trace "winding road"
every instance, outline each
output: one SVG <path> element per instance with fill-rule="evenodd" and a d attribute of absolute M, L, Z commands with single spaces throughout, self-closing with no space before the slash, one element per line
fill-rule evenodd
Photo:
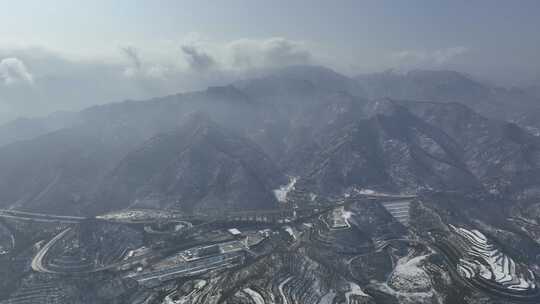
<path fill-rule="evenodd" d="M 70 227 L 64 230 L 53 238 L 42 247 L 34 257 L 31 264 L 32 269 L 37 272 L 49 273 L 53 273 L 58 274 L 62 272 L 57 272 L 49 269 L 43 264 L 48 254 L 50 248 L 51 248 L 60 240 L 69 233 L 73 229 Z"/>

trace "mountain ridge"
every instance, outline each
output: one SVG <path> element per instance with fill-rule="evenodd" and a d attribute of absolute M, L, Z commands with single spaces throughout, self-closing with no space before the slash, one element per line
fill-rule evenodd
<path fill-rule="evenodd" d="M 221 197 L 233 207 L 233 196 L 240 202 L 238 187 L 228 183 L 234 175 L 246 188 L 250 176 L 262 176 L 263 182 L 249 186 L 258 189 L 247 195 L 261 198 L 261 205 L 252 200 L 256 207 L 277 206 L 270 193 L 287 182 L 285 176 L 298 176 L 298 189 L 304 189 L 320 197 L 341 195 L 354 189 L 371 188 L 387 191 L 413 193 L 426 190 L 488 191 L 501 183 L 508 184 L 522 172 L 535 172 L 540 166 L 539 139 L 517 124 L 483 116 L 462 103 L 422 102 L 389 98 L 369 99 L 352 94 L 333 84 L 321 89 L 308 79 L 327 79 L 319 74 L 302 81 L 305 73 L 329 73 L 329 78 L 346 80 L 345 86 L 350 85 L 349 78 L 336 77 L 332 70 L 296 68 L 281 78 L 276 74 L 235 85 L 215 87 L 202 91 L 172 95 L 145 101 L 130 101 L 93 107 L 78 113 L 79 121 L 55 132 L 0 146 L 0 202 L 4 207 L 92 214 L 133 206 L 151 206 L 155 208 L 167 208 L 190 192 L 186 210 L 193 211 L 199 200 L 212 207 L 217 201 L 209 196 Z M 183 189 L 182 183 L 173 183 L 176 175 L 159 163 L 166 160 L 174 167 L 186 170 L 190 163 L 199 165 L 191 169 L 192 173 L 207 176 L 208 181 L 200 181 L 204 194 L 193 194 L 195 190 Z M 129 186 L 130 174 L 124 173 L 112 178 L 119 168 L 130 167 L 123 161 L 133 155 L 146 155 L 149 166 L 134 187 Z M 198 121 L 206 122 L 208 134 L 189 137 L 186 132 L 196 127 Z M 144 152 L 141 147 L 153 150 L 152 139 L 156 146 L 163 145 L 163 160 L 155 156 L 162 152 Z M 183 154 L 179 148 L 192 142 L 191 153 Z M 124 194 L 115 194 L 112 185 L 127 189 Z M 119 201 L 107 199 L 105 193 L 120 197 Z M 190 176 L 180 172 L 186 185 Z M 213 163 L 214 172 L 204 163 Z M 24 146 L 25 154 L 15 153 Z M 206 150 L 213 152 L 200 159 Z M 217 175 L 230 177 L 216 180 Z M 222 139 L 229 138 L 231 145 Z"/>

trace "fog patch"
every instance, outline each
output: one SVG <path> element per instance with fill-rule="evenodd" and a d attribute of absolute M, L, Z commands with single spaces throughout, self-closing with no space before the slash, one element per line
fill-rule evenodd
<path fill-rule="evenodd" d="M 212 68 L 216 65 L 216 61 L 208 54 L 200 48 L 194 45 L 182 45 L 181 50 L 189 65 L 191 69 L 197 71 L 201 72 L 202 71 L 206 71 Z"/>
<path fill-rule="evenodd" d="M 302 65 L 312 63 L 312 53 L 306 49 L 303 43 L 279 37 L 275 37 L 270 39 L 262 40 L 242 39 L 233 41 L 227 45 L 227 49 L 232 59 L 232 66 L 238 68 L 250 68 L 273 67 L 280 67 L 292 65 Z"/>
<path fill-rule="evenodd" d="M 428 51 L 429 50 L 403 50 L 391 54 L 393 61 L 399 66 L 440 66 L 449 63 L 466 54 L 469 52 L 469 48 L 462 46 L 455 46 L 457 47 L 452 47 Z"/>
<path fill-rule="evenodd" d="M 34 84 L 34 78 L 27 68 L 23 61 L 19 59 L 14 57 L 6 58 L 0 61 L 0 75 L 5 85 L 12 85 L 17 83 L 21 83 Z"/>

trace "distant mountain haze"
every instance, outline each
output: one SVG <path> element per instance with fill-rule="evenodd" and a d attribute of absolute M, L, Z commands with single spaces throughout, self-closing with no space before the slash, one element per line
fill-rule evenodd
<path fill-rule="evenodd" d="M 289 182 L 289 178 L 297 177 L 296 188 L 320 197 L 340 195 L 365 188 L 404 193 L 416 193 L 425 190 L 490 191 L 502 183 L 518 187 L 510 190 L 524 193 L 535 185 L 519 182 L 520 173 L 540 171 L 540 148 L 537 136 L 529 131 L 536 129 L 534 97 L 524 92 L 490 87 L 455 72 L 420 71 L 403 75 L 386 74 L 368 75 L 351 78 L 322 67 L 294 66 L 222 87 L 212 87 L 202 91 L 172 95 L 143 101 L 128 101 L 92 107 L 79 112 L 60 113 L 41 118 L 14 121 L 0 127 L 0 207 L 68 214 L 97 214 L 129 207 L 178 209 L 188 213 L 208 210 L 273 209 L 279 204 L 274 191 Z M 513 123 L 502 121 L 511 117 L 516 118 Z"/>

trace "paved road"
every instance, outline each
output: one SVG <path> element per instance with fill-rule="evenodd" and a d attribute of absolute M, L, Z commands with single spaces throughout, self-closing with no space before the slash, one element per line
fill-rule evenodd
<path fill-rule="evenodd" d="M 11 218 L 23 220 L 40 221 L 45 222 L 77 224 L 86 219 L 85 217 L 71 216 L 56 215 L 10 210 L 0 210 L 0 217 Z M 336 208 L 356 203 L 357 199 L 382 200 L 387 201 L 409 199 L 416 197 L 409 195 L 394 195 L 379 193 L 378 194 L 360 195 L 356 195 L 354 199 L 345 200 L 332 205 L 319 207 L 316 213 L 306 217 L 307 218 L 321 214 Z M 49 273 L 64 273 L 62 272 L 54 271 L 47 268 L 44 264 L 44 262 L 50 249 L 60 240 L 70 232 L 72 228 L 70 227 L 61 232 L 52 239 L 37 253 L 32 262 L 32 267 L 35 271 Z M 126 263 L 132 263 L 134 260 L 130 260 L 109 265 L 90 271 L 95 272 L 120 266 Z M 266 211 L 262 211 L 258 214 L 266 215 Z M 277 211 L 267 211 L 272 214 Z M 180 220 L 178 219 L 167 219 L 170 220 Z M 160 219 L 156 219 L 158 222 Z M 284 225 L 289 223 L 283 223 Z"/>
<path fill-rule="evenodd" d="M 76 216 L 69 216 L 57 215 L 38 213 L 27 212 L 21 211 L 0 209 L 0 217 L 20 220 L 42 222 L 57 223 L 61 223 L 74 224 L 79 223 L 88 218 Z"/>
<path fill-rule="evenodd" d="M 59 215 L 39 213 L 20 211 L 16 210 L 0 209 L 0 217 L 22 220 L 43 222 L 75 224 L 88 219 L 87 217 Z M 372 194 L 356 194 L 350 199 L 344 200 L 331 205 L 321 206 L 320 209 L 332 209 L 337 207 L 355 203 L 357 199 L 381 200 L 386 202 L 390 201 L 416 198 L 416 195 L 399 195 L 380 193 L 376 193 Z M 203 220 L 207 220 L 216 216 L 212 217 L 201 215 L 178 215 L 170 214 L 173 216 L 169 218 L 159 218 L 143 220 L 117 219 L 114 218 L 108 219 L 101 216 L 97 218 L 102 220 L 123 223 L 152 223 L 165 220 L 172 222 L 177 221 L 198 219 Z M 268 210 L 266 211 L 250 211 L 228 212 L 220 215 L 224 217 L 239 216 L 247 214 L 252 214 L 256 216 L 274 215 L 275 214 L 286 211 L 287 210 Z"/>
<path fill-rule="evenodd" d="M 64 230 L 53 238 L 42 247 L 34 257 L 32 261 L 31 266 L 34 271 L 48 273 L 54 273 L 58 274 L 59 272 L 54 271 L 47 268 L 43 263 L 47 256 L 50 248 L 51 248 L 60 240 L 69 233 L 73 229 L 70 227 Z"/>

